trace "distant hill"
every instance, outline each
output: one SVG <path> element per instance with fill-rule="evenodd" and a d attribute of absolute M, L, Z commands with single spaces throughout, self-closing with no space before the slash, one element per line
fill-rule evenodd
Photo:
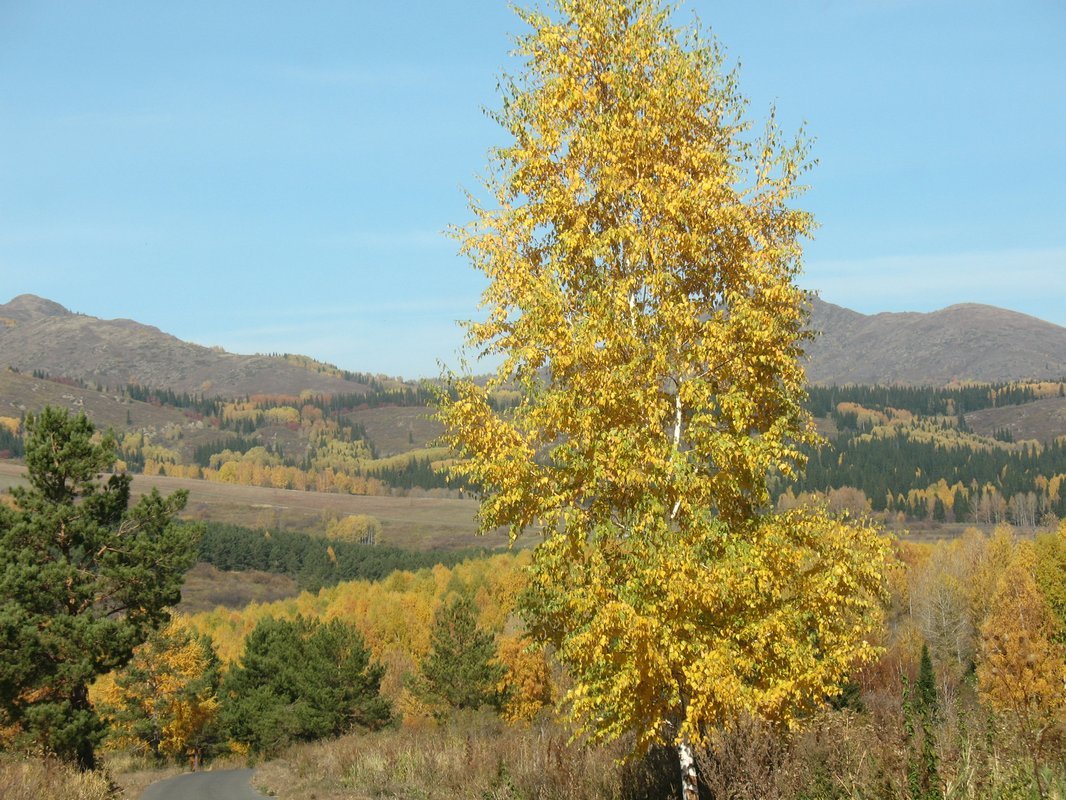
<path fill-rule="evenodd" d="M 306 358 L 235 354 L 186 342 L 151 326 L 127 319 L 107 320 L 71 312 L 55 302 L 32 295 L 22 295 L 0 306 L 0 369 L 11 366 L 26 374 L 38 369 L 51 376 L 77 379 L 115 388 L 129 383 L 211 396 L 231 397 L 254 394 L 298 394 L 305 389 L 325 393 L 358 393 L 369 389 L 365 376 L 353 376 Z M 868 316 L 815 298 L 810 327 L 821 334 L 808 344 L 807 375 L 814 384 L 877 384 L 945 385 L 954 381 L 997 382 L 1016 380 L 1057 380 L 1066 376 L 1066 328 L 1009 310 L 978 304 L 960 304 L 930 313 L 882 313 Z"/>
<path fill-rule="evenodd" d="M 906 312 L 865 315 L 815 298 L 810 327 L 821 334 L 808 345 L 807 376 L 814 384 L 879 384 L 944 385 L 953 381 L 996 382 L 1019 380 L 1056 380 L 1066 376 L 1066 328 L 1023 314 L 991 306 L 976 304 L 960 304 L 929 313 Z"/>
<path fill-rule="evenodd" d="M 181 392 L 230 397 L 254 394 L 296 394 L 305 389 L 326 393 L 357 393 L 366 389 L 368 385 L 316 369 L 310 358 L 303 364 L 273 356 L 235 354 L 186 342 L 150 326 L 126 319 L 106 320 L 71 312 L 55 302 L 32 295 L 21 295 L 0 307 L 0 369 L 11 366 L 23 372 L 39 370 L 52 376 L 70 378 L 116 387 L 132 383 Z"/>

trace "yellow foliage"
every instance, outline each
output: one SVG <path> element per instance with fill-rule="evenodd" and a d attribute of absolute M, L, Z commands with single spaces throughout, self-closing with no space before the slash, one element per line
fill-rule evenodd
<path fill-rule="evenodd" d="M 220 705 L 216 694 L 218 679 L 217 659 L 207 640 L 191 635 L 181 620 L 174 620 L 134 650 L 134 657 L 124 669 L 101 680 L 93 689 L 95 700 L 111 723 L 112 743 L 121 746 L 138 746 L 164 757 L 179 759 L 185 756 L 198 756 L 205 745 L 205 735 L 213 723 Z"/>
<path fill-rule="evenodd" d="M 551 643 L 576 683 L 567 697 L 575 717 L 594 739 L 635 731 L 641 746 L 657 741 L 697 741 L 745 713 L 786 723 L 836 690 L 852 668 L 875 653 L 867 638 L 878 623 L 887 546 L 874 530 L 803 509 L 768 516 L 766 477 L 773 470 L 791 478 L 803 459 L 801 446 L 816 438 L 803 401 L 804 293 L 797 286 L 801 240 L 813 227 L 812 215 L 793 207 L 807 163 L 803 141 L 785 145 L 771 118 L 761 136 L 748 134 L 740 96 L 715 43 L 670 28 L 670 10 L 656 0 L 598 3 L 559 0 L 552 12 L 519 11 L 532 30 L 517 41 L 526 75 L 509 86 L 500 120 L 513 143 L 494 151 L 484 204 L 472 199 L 473 223 L 457 232 L 462 251 L 489 281 L 482 300 L 487 319 L 467 324 L 470 349 L 503 361 L 487 385 L 456 378 L 440 405 L 446 440 L 462 457 L 451 469 L 486 489 L 477 519 L 483 532 L 505 525 L 513 536 L 539 525 L 546 537 L 535 553 L 527 604 L 534 638 Z M 502 415 L 493 410 L 492 393 L 505 388 L 520 392 L 518 406 Z"/>
<path fill-rule="evenodd" d="M 551 671 L 542 648 L 536 648 L 525 636 L 505 635 L 498 639 L 498 659 L 508 670 L 499 688 L 507 700 L 503 710 L 504 717 L 512 722 L 532 719 L 540 710 L 553 704 L 553 686 Z"/>
<path fill-rule="evenodd" d="M 1054 641 L 1057 622 L 1033 579 L 1035 555 L 1030 542 L 1017 544 L 1015 551 L 998 583 L 991 605 L 992 609 L 982 628 L 981 658 L 976 669 L 980 698 L 992 708 L 1007 715 L 1027 741 L 1039 749 L 1046 729 L 1066 710 L 1066 663 L 1063 648 Z"/>
<path fill-rule="evenodd" d="M 3 428 L 9 431 L 12 435 L 19 435 L 21 424 L 18 418 L 4 416 L 0 416 L 0 428 Z"/>
<path fill-rule="evenodd" d="M 1066 520 L 1062 520 L 1057 531 L 1041 533 L 1037 536 L 1034 543 L 1034 577 L 1041 593 L 1055 617 L 1056 623 L 1055 637 L 1061 643 L 1066 643 Z"/>
<path fill-rule="evenodd" d="M 513 616 L 517 595 L 523 585 L 525 568 L 531 559 L 528 551 L 516 554 L 503 554 L 462 563 L 450 569 L 442 566 L 416 572 L 397 572 L 378 582 L 358 581 L 345 583 L 270 604 L 253 603 L 241 610 L 218 609 L 184 619 L 190 629 L 210 636 L 221 661 L 234 662 L 242 651 L 244 639 L 261 619 L 268 617 L 291 619 L 298 615 L 325 620 L 338 618 L 356 627 L 363 635 L 375 659 L 385 665 L 387 671 L 382 683 L 382 694 L 395 703 L 398 710 L 418 713 L 419 701 L 405 693 L 403 675 L 413 670 L 430 649 L 430 630 L 435 610 L 456 585 L 470 588 L 478 609 L 477 622 L 482 629 L 499 634 Z"/>
<path fill-rule="evenodd" d="M 301 420 L 301 415 L 299 410 L 290 406 L 280 406 L 268 408 L 264 410 L 263 415 L 266 421 L 270 424 L 278 425 L 293 424 L 298 424 Z"/>

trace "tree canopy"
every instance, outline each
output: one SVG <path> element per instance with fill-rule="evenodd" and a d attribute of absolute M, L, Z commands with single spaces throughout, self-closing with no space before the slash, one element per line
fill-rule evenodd
<path fill-rule="evenodd" d="M 523 71 L 502 83 L 503 103 L 496 115 L 511 141 L 492 151 L 484 201 L 471 197 L 473 222 L 457 231 L 462 251 L 487 278 L 484 320 L 467 323 L 470 349 L 501 361 L 488 386 L 456 377 L 440 411 L 448 440 L 463 456 L 454 473 L 485 489 L 478 520 L 483 531 L 506 525 L 513 535 L 538 524 L 546 537 L 537 549 L 525 605 L 533 633 L 554 645 L 574 680 L 570 706 L 594 738 L 636 731 L 639 745 L 673 741 L 691 766 L 690 744 L 745 713 L 790 724 L 804 707 L 834 692 L 848 670 L 874 652 L 863 636 L 877 620 L 884 546 L 874 531 L 806 511 L 770 515 L 766 479 L 771 470 L 793 476 L 814 433 L 802 404 L 805 297 L 797 285 L 801 239 L 813 229 L 812 215 L 794 206 L 808 162 L 803 138 L 785 143 L 772 117 L 759 134 L 743 118 L 745 103 L 717 45 L 697 28 L 675 29 L 669 8 L 657 0 L 557 0 L 549 11 L 519 11 L 531 30 L 516 41 Z M 488 393 L 505 385 L 519 388 L 520 403 L 503 415 L 491 406 Z M 687 794 L 694 792 L 694 774 L 685 766 Z"/>
<path fill-rule="evenodd" d="M 232 667 L 223 681 L 221 724 L 232 739 L 249 745 L 254 752 L 271 752 L 289 743 L 339 735 L 355 728 L 379 728 L 391 719 L 390 705 L 379 693 L 384 667 L 370 661 L 370 653 L 360 632 L 336 619 L 323 623 L 297 616 L 296 620 L 264 619 L 249 633 L 240 662 Z"/>
<path fill-rule="evenodd" d="M 181 622 L 171 621 L 167 626 L 155 632 L 135 650 L 133 658 L 125 668 L 106 677 L 94 685 L 94 693 L 109 723 L 111 741 L 116 744 L 130 744 L 152 754 L 157 760 L 190 758 L 195 768 L 218 740 L 217 715 L 219 703 L 217 695 L 221 673 L 220 663 L 208 636 L 190 633 Z"/>
<path fill-rule="evenodd" d="M 467 596 L 456 594 L 436 611 L 430 633 L 431 649 L 420 665 L 420 679 L 416 688 L 431 706 L 449 710 L 476 709 L 482 706 L 499 706 L 501 701 L 499 686 L 505 674 L 504 666 L 497 660 L 497 650 L 493 635 L 478 627 L 475 615 L 476 611 L 473 601 Z"/>
<path fill-rule="evenodd" d="M 130 478 L 123 473 L 101 478 L 115 461 L 115 442 L 109 435 L 99 436 L 85 415 L 70 416 L 66 411 L 47 407 L 38 415 L 27 416 L 25 454 L 30 486 L 13 488 L 14 510 L 0 506 L 0 725 L 14 730 L 15 741 L 91 767 L 103 727 L 88 698 L 88 686 L 96 676 L 127 664 L 135 647 L 168 618 L 167 607 L 179 601 L 182 577 L 194 558 L 196 529 L 172 524 L 173 517 L 186 503 L 185 491 L 162 497 L 155 489 L 130 508 Z"/>

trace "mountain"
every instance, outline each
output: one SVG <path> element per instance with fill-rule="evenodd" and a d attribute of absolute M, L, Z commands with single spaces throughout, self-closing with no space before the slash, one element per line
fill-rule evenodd
<path fill-rule="evenodd" d="M 818 335 L 807 347 L 807 377 L 814 384 L 878 384 L 944 385 L 954 381 L 995 382 L 1018 380 L 1056 380 L 1066 377 L 1066 328 L 1033 317 L 989 305 L 961 304 L 928 313 L 907 312 L 866 315 L 814 298 L 810 326 Z"/>
<path fill-rule="evenodd" d="M 347 380 L 337 371 L 307 359 L 299 363 L 278 356 L 238 355 L 186 342 L 151 326 L 126 319 L 105 320 L 70 312 L 61 305 L 33 295 L 21 295 L 0 307 L 0 369 L 11 366 L 25 373 L 38 369 L 52 376 L 70 378 L 115 387 L 131 383 L 183 392 L 230 397 L 257 394 L 297 394 L 306 389 L 327 393 L 356 393 L 366 390 L 366 383 Z"/>
<path fill-rule="evenodd" d="M 357 393 L 367 389 L 364 376 L 347 375 L 310 359 L 257 355 L 239 355 L 186 342 L 153 327 L 129 319 L 105 320 L 71 312 L 55 302 L 32 295 L 21 295 L 0 307 L 0 369 L 10 366 L 27 373 L 37 369 L 55 377 L 71 378 L 116 387 L 130 383 L 182 392 L 229 397 L 256 394 L 295 394 L 307 389 L 324 393 Z M 807 347 L 807 375 L 814 384 L 889 384 L 942 385 L 955 381 L 994 382 L 1017 380 L 1057 380 L 1066 376 L 1066 328 L 1019 313 L 986 305 L 962 304 L 929 313 L 885 313 L 866 315 L 814 298 L 810 326 L 818 335 Z"/>

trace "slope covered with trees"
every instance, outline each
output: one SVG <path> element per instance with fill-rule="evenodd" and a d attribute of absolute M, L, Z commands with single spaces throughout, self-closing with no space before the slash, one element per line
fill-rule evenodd
<path fill-rule="evenodd" d="M 1034 528 L 1047 517 L 1066 517 L 1066 419 L 1061 427 L 1051 427 L 1045 440 L 1015 440 L 1010 427 L 974 431 L 969 422 L 982 423 L 978 416 L 997 409 L 1023 419 L 1033 404 L 1059 401 L 1066 392 L 1066 384 L 1059 382 L 1036 382 L 939 388 L 873 386 L 811 387 L 807 404 L 828 432 L 824 442 L 810 448 L 805 472 L 796 479 L 778 476 L 772 484 L 780 508 L 796 506 L 802 496 L 818 495 L 856 513 L 872 511 L 891 519 L 994 525 L 1008 520 L 1021 527 Z"/>

